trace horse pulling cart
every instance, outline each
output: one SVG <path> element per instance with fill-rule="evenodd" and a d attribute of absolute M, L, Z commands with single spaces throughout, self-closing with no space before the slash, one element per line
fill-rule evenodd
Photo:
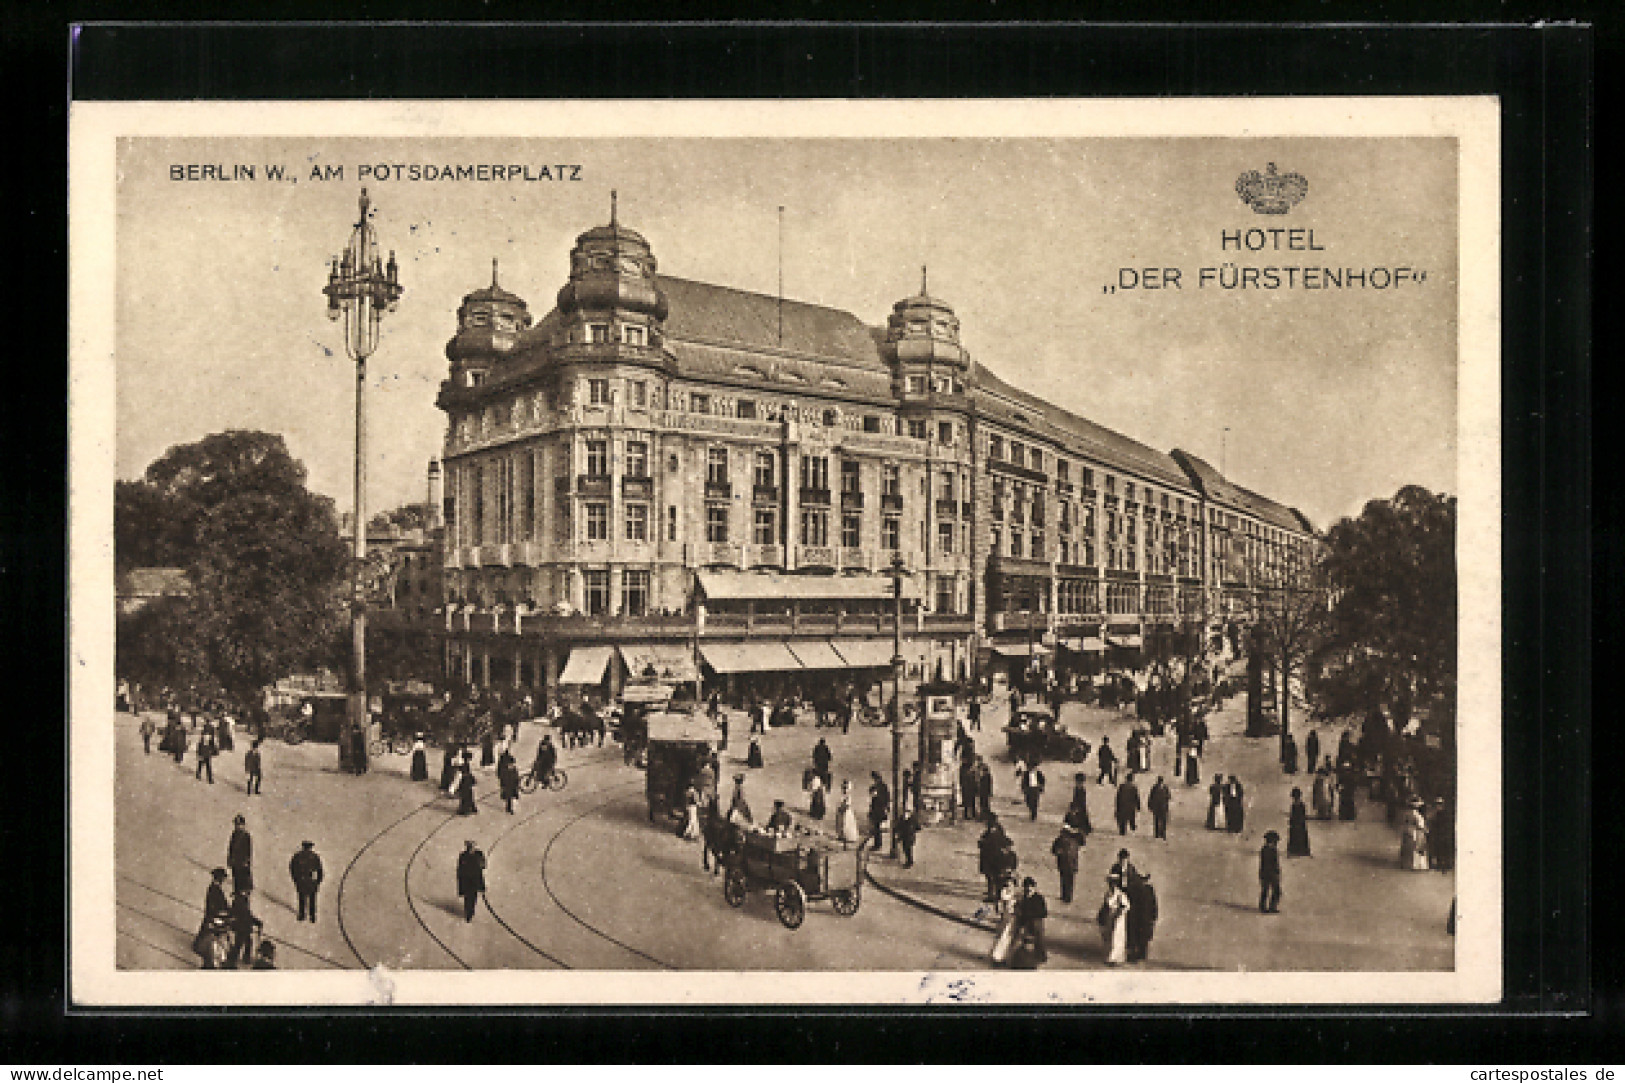
<path fill-rule="evenodd" d="M 861 884 L 865 869 L 865 853 L 860 849 L 847 849 L 841 845 L 804 839 L 779 837 L 755 831 L 746 833 L 740 846 L 729 860 L 723 886 L 725 900 L 735 908 L 744 906 L 751 885 L 773 889 L 775 910 L 782 925 L 794 930 L 804 922 L 807 902 L 830 899 L 837 914 L 849 917 L 856 914 L 861 904 Z"/>

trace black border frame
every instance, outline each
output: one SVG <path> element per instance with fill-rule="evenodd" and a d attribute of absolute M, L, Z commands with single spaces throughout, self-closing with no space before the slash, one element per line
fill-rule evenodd
<path fill-rule="evenodd" d="M 1201 1062 L 1501 1059 L 1515 1046 L 1539 1062 L 1571 1059 L 1619 1003 L 1610 991 L 1595 1000 L 1590 962 L 1590 315 L 1594 34 L 1577 25 L 1522 26 L 747 23 L 677 24 L 92 24 L 78 27 L 35 13 L 12 24 L 0 76 L 14 103 L 46 101 L 38 151 L 3 174 L 13 213 L 28 207 L 16 253 L 47 256 L 46 296 L 28 310 L 65 314 L 66 253 L 65 100 L 297 98 L 1146 96 L 1316 94 L 1497 94 L 1503 103 L 1503 353 L 1506 1000 L 1499 1009 L 1249 1009 L 919 1010 L 643 1010 L 322 1012 L 86 1012 L 65 1005 L 65 942 L 47 900 L 23 900 L 27 913 L 7 922 L 0 985 L 9 1057 L 201 1062 L 253 1053 L 266 1060 L 364 1063 L 389 1060 L 693 1060 L 1194 1060 Z M 5 426 L 8 500 L 0 502 L 12 634 L 30 655 L 62 622 L 64 487 L 49 482 L 66 461 L 66 418 L 16 402 Z M 66 812 L 48 782 L 33 804 L 64 819 L 39 818 L 20 855 L 29 868 L 63 870 Z M 28 400 L 65 401 L 66 375 L 46 365 L 34 369 Z M 63 746 L 48 725 L 22 742 L 32 762 L 49 763 Z M 64 697 L 43 673 L 24 697 L 47 720 Z M 65 357 L 65 321 L 27 332 Z M 1381 14 L 1414 17 L 1463 5 L 1418 4 Z M 62 103 L 51 100 L 65 61 L 72 76 Z M 302 3 L 278 11 L 326 16 L 333 8 Z M 1479 1030 L 1489 1046 L 1462 1046 L 1462 1028 Z"/>

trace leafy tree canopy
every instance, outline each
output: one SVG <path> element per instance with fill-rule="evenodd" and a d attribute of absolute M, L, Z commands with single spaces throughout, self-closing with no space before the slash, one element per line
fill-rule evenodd
<path fill-rule="evenodd" d="M 143 681 L 221 690 L 243 705 L 253 701 L 262 687 L 300 668 L 330 664 L 335 628 L 343 621 L 342 588 L 351 562 L 330 500 L 306 489 L 304 467 L 290 455 L 280 434 L 230 430 L 173 449 L 151 465 L 140 482 L 121 482 L 115 494 L 115 558 L 121 569 L 149 564 L 181 567 L 187 570 L 192 592 L 186 599 L 166 600 L 159 612 L 141 611 L 119 622 L 121 675 Z M 139 637 L 140 647 L 124 640 Z"/>
<path fill-rule="evenodd" d="M 1381 709 L 1401 728 L 1409 721 L 1416 706 L 1438 700 L 1453 708 L 1457 667 L 1456 499 L 1408 485 L 1390 499 L 1369 502 L 1358 517 L 1342 519 L 1328 531 L 1322 568 L 1332 595 L 1323 638 L 1314 658 L 1317 692 L 1329 707 L 1343 707 L 1348 713 Z"/>

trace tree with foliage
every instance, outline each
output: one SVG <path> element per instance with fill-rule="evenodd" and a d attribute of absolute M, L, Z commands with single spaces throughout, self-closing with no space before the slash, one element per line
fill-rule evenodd
<path fill-rule="evenodd" d="M 1283 750 L 1290 727 L 1293 682 L 1307 683 L 1313 657 L 1323 632 L 1327 609 L 1327 593 L 1315 569 L 1291 569 L 1279 581 L 1261 586 L 1256 592 L 1251 633 L 1254 647 L 1276 673 L 1279 708 L 1279 732 Z"/>
<path fill-rule="evenodd" d="M 1368 502 L 1359 517 L 1342 519 L 1329 530 L 1321 566 L 1331 597 L 1324 634 L 1313 658 L 1312 687 L 1326 714 L 1359 714 L 1390 719 L 1394 732 L 1404 731 L 1418 707 L 1427 705 L 1443 713 L 1441 735 L 1452 740 L 1457 668 L 1456 499 L 1408 485 L 1391 499 Z"/>
<path fill-rule="evenodd" d="M 120 483 L 115 495 L 115 563 L 124 568 L 154 564 L 184 568 L 191 586 L 188 597 L 164 600 L 119 620 L 119 674 L 140 682 L 218 690 L 243 709 L 257 702 L 264 687 L 297 670 L 331 664 L 335 629 L 341 626 L 350 558 L 330 500 L 307 490 L 305 468 L 289 454 L 282 436 L 254 431 L 227 431 L 172 449 L 148 467 L 141 481 Z"/>

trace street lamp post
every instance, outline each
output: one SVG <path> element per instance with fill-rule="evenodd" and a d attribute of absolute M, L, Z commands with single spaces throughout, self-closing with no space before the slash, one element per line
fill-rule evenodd
<path fill-rule="evenodd" d="M 366 618 L 361 574 L 366 560 L 365 472 L 366 436 L 364 392 L 367 360 L 378 346 L 380 321 L 385 312 L 394 311 L 403 289 L 398 281 L 395 254 L 391 251 L 386 262 L 380 259 L 376 235 L 369 221 L 370 202 L 364 187 L 359 198 L 359 216 L 344 251 L 331 261 L 328 284 L 323 288 L 329 320 L 343 319 L 346 352 L 355 363 L 355 418 L 353 562 L 351 613 L 353 659 L 349 707 L 352 737 L 357 730 L 365 733 L 367 721 L 365 658 Z"/>
<path fill-rule="evenodd" d="M 901 788 L 901 767 L 903 732 L 903 712 L 901 698 L 901 677 L 905 661 L 901 652 L 902 586 L 905 565 L 900 552 L 894 552 L 890 568 L 894 598 L 894 651 L 892 661 L 894 688 L 892 719 L 892 750 L 891 765 L 892 817 L 891 856 L 896 858 L 898 850 L 897 828 L 903 807 Z"/>

